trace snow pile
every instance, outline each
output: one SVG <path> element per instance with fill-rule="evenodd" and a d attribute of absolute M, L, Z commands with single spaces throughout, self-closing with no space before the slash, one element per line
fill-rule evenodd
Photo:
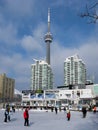
<path fill-rule="evenodd" d="M 14 94 L 17 95 L 22 95 L 22 94 L 19 90 L 15 89 L 14 90 Z"/>

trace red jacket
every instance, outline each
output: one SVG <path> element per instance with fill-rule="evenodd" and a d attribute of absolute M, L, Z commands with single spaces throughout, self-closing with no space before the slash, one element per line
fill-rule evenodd
<path fill-rule="evenodd" d="M 70 118 L 71 114 L 69 113 L 71 112 L 67 113 L 67 118 Z"/>
<path fill-rule="evenodd" d="M 23 114 L 24 118 L 25 120 L 25 118 L 29 118 L 28 110 L 25 110 Z"/>

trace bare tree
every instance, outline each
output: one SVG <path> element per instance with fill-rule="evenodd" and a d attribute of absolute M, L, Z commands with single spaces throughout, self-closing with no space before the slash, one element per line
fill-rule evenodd
<path fill-rule="evenodd" d="M 88 18 L 88 23 L 96 23 L 98 20 L 98 13 L 97 15 L 98 11 L 97 13 L 96 10 L 97 12 L 98 2 L 97 2 L 91 6 L 86 5 L 86 9 L 83 14 L 82 12 L 80 15 L 83 19 L 84 17 Z"/>

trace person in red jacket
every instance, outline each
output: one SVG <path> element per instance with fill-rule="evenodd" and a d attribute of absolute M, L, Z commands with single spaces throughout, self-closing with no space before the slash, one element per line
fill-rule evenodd
<path fill-rule="evenodd" d="M 23 114 L 24 118 L 24 126 L 29 126 L 29 114 L 27 108 L 26 108 Z"/>
<path fill-rule="evenodd" d="M 93 112 L 96 113 L 96 106 L 93 107 Z"/>
<path fill-rule="evenodd" d="M 68 122 L 70 119 L 71 115 L 70 111 L 67 111 L 67 116 Z"/>

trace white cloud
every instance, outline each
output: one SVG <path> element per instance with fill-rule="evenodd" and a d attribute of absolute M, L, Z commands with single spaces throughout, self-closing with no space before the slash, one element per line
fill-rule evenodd
<path fill-rule="evenodd" d="M 90 77 L 93 76 L 95 77 L 95 81 L 97 84 L 98 80 L 98 74 L 96 70 L 97 70 L 98 64 L 98 50 L 97 52 L 98 48 L 98 44 L 94 41 L 96 40 L 92 41 L 88 41 L 90 42 L 86 44 L 82 46 L 81 45 L 80 51 L 79 51 L 81 56 L 84 60 L 86 65 L 87 71 L 87 75 L 90 75 Z"/>
<path fill-rule="evenodd" d="M 33 29 L 32 35 L 25 35 L 20 42 L 23 48 L 27 51 L 39 51 L 40 54 L 40 52 L 43 53 L 43 50 L 44 38 L 43 38 L 45 30 L 45 25 L 42 23 L 40 23 L 37 28 L 36 27 L 34 31 Z"/>
<path fill-rule="evenodd" d="M 41 48 L 40 44 L 38 43 L 37 39 L 36 39 L 31 36 L 24 36 L 21 42 L 22 44 L 23 49 L 24 48 L 28 51 L 36 50 L 40 50 Z"/>

